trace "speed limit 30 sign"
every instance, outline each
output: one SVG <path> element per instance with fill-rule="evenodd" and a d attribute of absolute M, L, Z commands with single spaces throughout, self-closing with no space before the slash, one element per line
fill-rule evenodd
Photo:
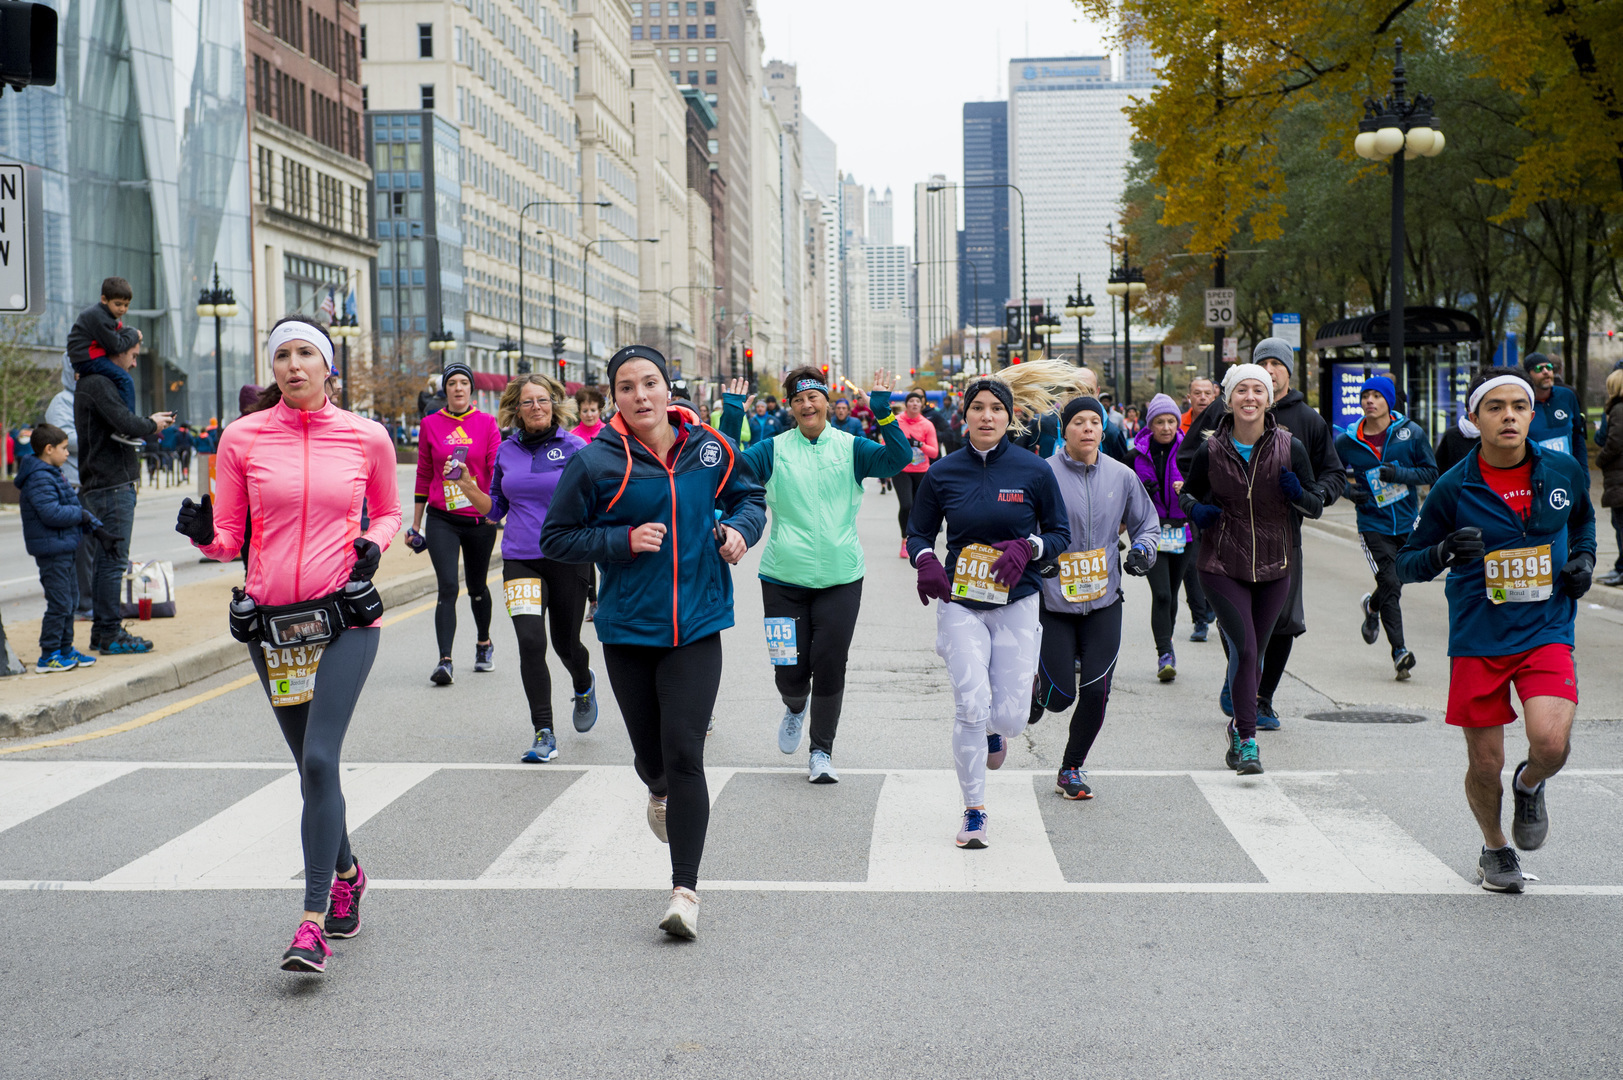
<path fill-rule="evenodd" d="M 1209 328 L 1225 328 L 1236 324 L 1236 290 L 1231 288 L 1205 290 L 1205 326 Z"/>

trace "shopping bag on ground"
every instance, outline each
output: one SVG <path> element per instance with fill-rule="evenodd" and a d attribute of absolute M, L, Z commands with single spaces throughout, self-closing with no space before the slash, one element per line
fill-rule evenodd
<path fill-rule="evenodd" d="M 145 563 L 131 562 L 122 578 L 120 600 L 120 619 L 136 619 L 140 617 L 141 601 L 145 599 L 151 602 L 150 618 L 170 618 L 176 615 L 174 592 L 174 572 L 172 562 L 165 560 L 153 560 Z"/>

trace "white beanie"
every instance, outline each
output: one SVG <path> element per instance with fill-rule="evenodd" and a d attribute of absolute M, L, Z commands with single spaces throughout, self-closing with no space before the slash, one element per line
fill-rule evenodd
<path fill-rule="evenodd" d="M 1251 363 L 1240 363 L 1232 366 L 1225 375 L 1222 384 L 1223 399 L 1225 404 L 1229 406 L 1234 390 L 1240 382 L 1249 379 L 1259 380 L 1271 397 L 1273 389 L 1272 377 L 1266 369 L 1259 365 Z"/>

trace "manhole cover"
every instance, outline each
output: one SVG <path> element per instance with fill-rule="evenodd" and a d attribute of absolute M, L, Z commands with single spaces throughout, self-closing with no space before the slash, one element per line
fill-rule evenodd
<path fill-rule="evenodd" d="M 1332 722 L 1369 724 L 1413 724 L 1423 722 L 1427 719 L 1424 715 L 1375 711 L 1348 710 L 1344 711 L 1322 712 L 1305 714 L 1308 720 Z"/>

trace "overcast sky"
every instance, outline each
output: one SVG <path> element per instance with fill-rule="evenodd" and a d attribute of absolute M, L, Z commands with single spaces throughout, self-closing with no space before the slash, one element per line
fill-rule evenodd
<path fill-rule="evenodd" d="M 961 106 L 965 102 L 1006 98 L 1007 63 L 1010 57 L 1096 55 L 1106 52 L 1100 27 L 1084 19 L 1071 0 L 817 0 L 810 4 L 787 0 L 758 0 L 765 42 L 764 57 L 797 63 L 804 112 L 837 143 L 839 167 L 879 193 L 891 186 L 896 200 L 896 242 L 912 245 L 912 185 L 939 171 L 955 181 L 962 178 Z"/>

